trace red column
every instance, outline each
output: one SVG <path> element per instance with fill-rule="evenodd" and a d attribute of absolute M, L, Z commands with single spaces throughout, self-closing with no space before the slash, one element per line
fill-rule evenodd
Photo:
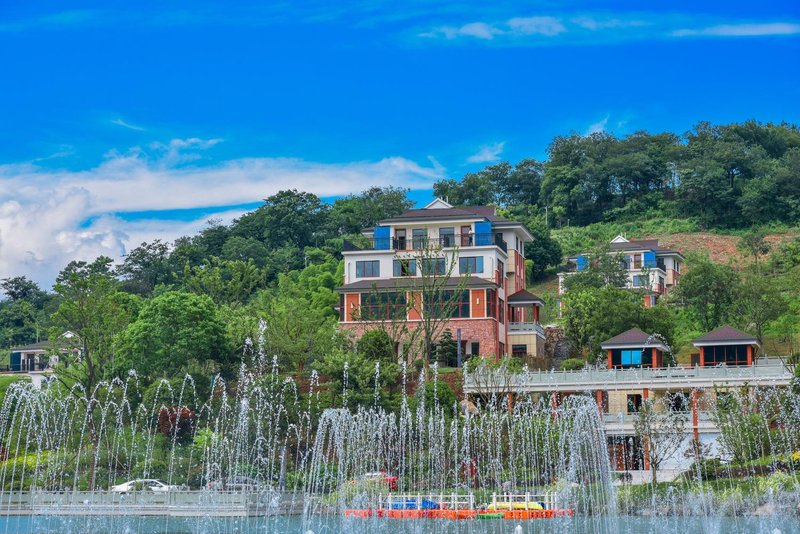
<path fill-rule="evenodd" d="M 540 313 L 539 306 L 534 305 L 534 322 L 538 323 L 540 318 Z"/>
<path fill-rule="evenodd" d="M 612 359 L 612 351 L 610 348 L 607 353 L 608 368 L 610 369 L 613 368 Z"/>
<path fill-rule="evenodd" d="M 513 396 L 511 392 L 510 392 L 508 393 L 507 394 L 507 407 L 509 414 L 513 413 Z"/>
<path fill-rule="evenodd" d="M 698 390 L 694 389 L 692 392 L 692 396 L 691 400 L 692 404 L 692 419 L 693 433 L 695 441 L 699 441 L 699 431 L 698 402 Z"/>
<path fill-rule="evenodd" d="M 649 389 L 644 387 L 642 395 L 643 400 L 647 400 L 649 395 Z"/>
<path fill-rule="evenodd" d="M 700 351 L 700 365 L 702 368 L 705 364 L 704 355 L 704 347 L 700 346 L 702 347 L 699 347 Z"/>
<path fill-rule="evenodd" d="M 657 367 L 661 367 L 660 363 L 658 361 L 658 352 L 657 350 L 654 346 L 651 350 L 651 367 L 655 368 Z"/>
<path fill-rule="evenodd" d="M 747 348 L 747 364 L 748 366 L 752 366 L 753 362 L 753 349 L 752 345 L 748 345 Z"/>
<path fill-rule="evenodd" d="M 604 414 L 604 410 L 603 395 L 603 391 L 601 390 L 597 390 L 596 393 L 596 399 L 599 411 L 601 416 Z"/>
<path fill-rule="evenodd" d="M 551 397 L 551 401 L 552 415 L 555 417 L 557 413 L 558 403 L 558 393 L 553 391 Z"/>

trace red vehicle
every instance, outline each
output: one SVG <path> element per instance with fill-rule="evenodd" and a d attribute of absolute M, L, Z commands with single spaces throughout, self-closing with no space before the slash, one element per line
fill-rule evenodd
<path fill-rule="evenodd" d="M 376 482 L 384 481 L 390 491 L 396 491 L 397 487 L 398 477 L 390 474 L 384 471 L 378 471 L 376 472 L 372 472 L 362 475 L 356 479 L 350 482 L 354 484 Z"/>

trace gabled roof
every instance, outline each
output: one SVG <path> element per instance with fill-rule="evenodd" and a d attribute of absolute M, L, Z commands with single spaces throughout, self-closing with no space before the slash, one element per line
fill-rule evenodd
<path fill-rule="evenodd" d="M 468 206 L 466 207 L 434 207 L 409 210 L 397 216 L 379 221 L 379 223 L 401 222 L 413 220 L 444 220 L 467 219 L 486 219 L 493 222 L 509 222 L 505 218 L 497 216 L 494 206 Z"/>
<path fill-rule="evenodd" d="M 531 293 L 526 290 L 521 290 L 508 297 L 507 301 L 508 305 L 523 304 L 537 304 L 542 306 L 544 305 L 544 301 L 536 295 Z"/>
<path fill-rule="evenodd" d="M 340 292 L 344 293 L 355 292 L 364 292 L 373 290 L 380 291 L 390 291 L 396 289 L 414 289 L 419 287 L 422 282 L 421 277 L 400 277 L 402 278 L 380 279 L 364 279 L 336 288 Z M 469 276 L 465 282 L 461 277 L 451 277 L 445 282 L 443 287 L 449 289 L 454 289 L 459 287 L 472 288 L 493 288 L 498 286 L 493 280 L 485 279 L 474 276 Z M 443 286 L 437 285 L 436 289 Z M 430 282 L 428 282 L 430 288 Z"/>
<path fill-rule="evenodd" d="M 753 336 L 727 325 L 723 325 L 700 337 L 693 341 L 693 344 L 698 347 L 702 346 L 742 344 L 758 345 L 758 340 Z"/>
<path fill-rule="evenodd" d="M 46 340 L 47 341 L 43 341 L 22 346 L 13 347 L 10 352 L 24 352 L 45 351 L 51 346 L 51 342 Z"/>
<path fill-rule="evenodd" d="M 668 351 L 669 349 L 658 337 L 647 333 L 638 328 L 633 328 L 603 342 L 600 347 L 604 350 L 618 348 L 656 348 L 663 351 Z"/>

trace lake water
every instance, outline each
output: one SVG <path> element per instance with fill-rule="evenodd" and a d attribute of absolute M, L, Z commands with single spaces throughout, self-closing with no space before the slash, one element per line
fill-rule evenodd
<path fill-rule="evenodd" d="M 619 534 L 787 534 L 800 532 L 800 519 L 784 517 L 755 518 L 751 517 L 676 517 L 666 518 L 608 517 L 584 517 L 525 521 L 487 520 L 458 521 L 370 519 L 355 520 L 332 517 L 315 517 L 305 520 L 298 516 L 273 518 L 187 518 L 96 516 L 12 516 L 0 518 L 0 532 L 7 534 L 135 534 L 241 534 L 270 533 L 331 534 L 343 532 L 357 534 L 379 533 L 394 534 L 453 534 L 460 533 L 515 534 L 563 533 L 580 534 L 610 533 Z"/>

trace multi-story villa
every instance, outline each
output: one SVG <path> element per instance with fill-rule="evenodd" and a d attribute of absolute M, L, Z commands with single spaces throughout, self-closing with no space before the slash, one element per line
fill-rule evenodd
<path fill-rule="evenodd" d="M 443 297 L 454 304 L 445 325 L 460 341 L 463 356 L 540 355 L 543 349 L 543 329 L 538 321 L 542 300 L 526 291 L 525 244 L 533 239 L 523 224 L 497 216 L 494 207 L 454 207 L 441 199 L 437 199 L 421 209 L 414 209 L 392 218 L 381 221 L 372 229 L 364 230 L 369 246 L 346 246 L 344 253 L 344 284 L 340 289 L 340 327 L 360 335 L 389 319 L 403 322 L 408 329 L 418 328 L 425 313 L 442 313 L 442 305 L 434 300 Z M 438 277 L 443 296 L 426 295 L 426 277 Z M 404 339 L 397 339 L 398 352 L 405 353 Z"/>
<path fill-rule="evenodd" d="M 678 284 L 680 276 L 681 266 L 684 259 L 681 253 L 660 247 L 658 240 L 628 240 L 622 236 L 618 236 L 610 242 L 608 254 L 618 256 L 627 275 L 627 287 L 631 289 L 640 289 L 645 291 L 645 306 L 653 306 L 660 296 L 667 294 L 670 289 Z M 565 279 L 574 273 L 583 271 L 589 267 L 589 253 L 583 253 L 567 259 L 568 271 L 559 273 L 559 296 L 566 292 Z"/>
<path fill-rule="evenodd" d="M 533 394 L 557 405 L 570 395 L 586 395 L 595 398 L 605 426 L 612 466 L 619 470 L 649 470 L 644 446 L 636 435 L 634 423 L 644 399 L 663 399 L 667 409 L 682 413 L 686 420 L 685 446 L 661 467 L 667 469 L 684 467 L 690 460 L 683 454 L 693 439 L 719 453 L 716 447 L 720 431 L 712 416 L 712 409 L 718 396 L 749 388 L 789 386 L 794 372 L 778 358 L 757 357 L 759 344 L 755 337 L 728 326 L 723 326 L 693 341 L 697 352 L 691 356 L 691 364 L 665 367 L 665 356 L 670 350 L 659 336 L 634 328 L 605 341 L 601 345 L 607 356 L 605 366 L 573 371 L 535 372 L 509 376 L 483 376 L 496 371 L 466 375 L 464 391 L 466 395 L 517 394 Z"/>

